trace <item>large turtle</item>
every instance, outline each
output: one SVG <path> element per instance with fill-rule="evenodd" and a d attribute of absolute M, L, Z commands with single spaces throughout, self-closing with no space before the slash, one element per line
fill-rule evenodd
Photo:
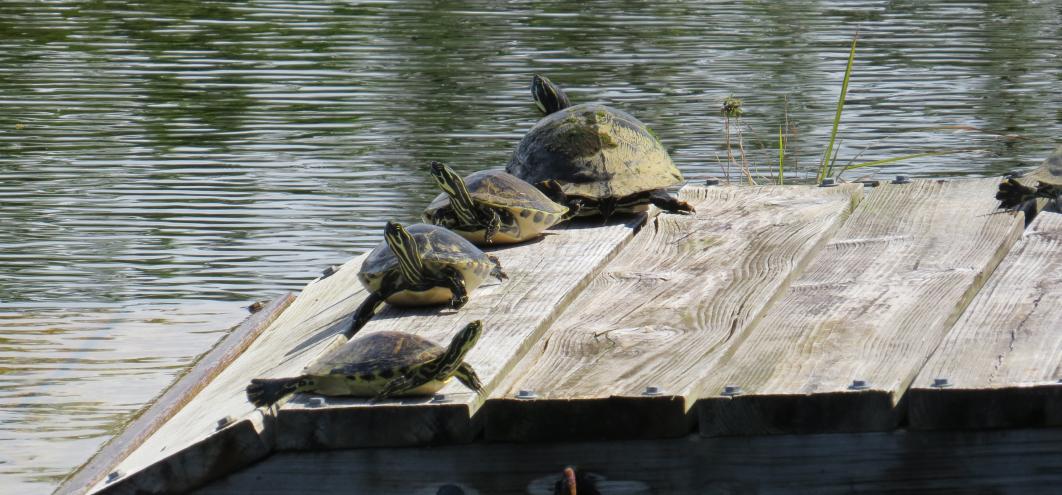
<path fill-rule="evenodd" d="M 362 336 L 327 354 L 297 377 L 253 379 L 246 390 L 249 401 L 258 407 L 272 405 L 286 395 L 297 392 L 312 392 L 324 395 L 371 397 L 375 400 L 396 396 L 429 395 L 440 389 L 451 377 L 455 377 L 465 385 L 478 393 L 482 390 L 480 381 L 472 367 L 463 361 L 466 354 L 475 344 L 482 332 L 482 321 L 477 320 L 464 327 L 452 340 L 447 349 L 416 335 L 400 332 L 383 331 Z"/>
<path fill-rule="evenodd" d="M 421 306 L 448 303 L 454 308 L 459 308 L 467 302 L 468 295 L 491 275 L 501 280 L 507 278 L 496 258 L 485 253 L 460 236 L 444 228 L 426 224 L 415 224 L 405 228 L 396 222 L 388 222 L 385 228 L 384 241 L 377 245 L 364 261 L 358 274 L 359 280 L 370 294 L 357 309 L 351 327 L 345 334 L 350 338 L 369 321 L 384 301 L 397 306 Z"/>
<path fill-rule="evenodd" d="M 573 216 L 568 208 L 555 202 L 530 184 L 506 172 L 499 170 L 486 170 L 473 173 L 463 179 L 445 164 L 434 161 L 430 164 L 430 173 L 444 192 L 438 195 L 426 209 L 423 216 L 426 222 L 446 227 L 478 245 L 517 243 L 537 237 L 546 229 Z"/>
<path fill-rule="evenodd" d="M 510 173 L 541 188 L 548 194 L 549 181 L 556 181 L 564 193 L 563 197 L 555 197 L 570 206 L 580 205 L 579 217 L 599 214 L 607 219 L 612 213 L 642 211 L 651 203 L 669 212 L 694 212 L 693 206 L 669 195 L 665 188 L 683 183 L 683 177 L 660 142 L 643 123 L 625 112 L 595 103 L 572 105 L 563 91 L 543 76 L 535 75 L 531 87 L 535 103 L 545 116 L 521 140 L 506 169 Z"/>

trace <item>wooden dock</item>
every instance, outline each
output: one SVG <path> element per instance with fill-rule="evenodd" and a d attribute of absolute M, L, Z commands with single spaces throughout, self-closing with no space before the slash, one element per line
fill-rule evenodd
<path fill-rule="evenodd" d="M 494 250 L 511 279 L 479 288 L 463 310 L 386 308 L 361 331 L 401 330 L 444 343 L 471 319 L 484 319 L 485 333 L 467 358 L 485 383 L 480 397 L 453 381 L 438 396 L 369 404 L 361 399 L 298 395 L 274 409 L 254 409 L 243 390 L 253 377 L 291 376 L 346 339 L 339 335 L 365 294 L 356 278 L 361 256 L 310 284 L 295 298 L 281 298 L 244 323 L 59 489 L 58 493 L 172 493 L 201 488 L 204 493 L 290 493 L 312 484 L 316 493 L 433 493 L 446 484 L 463 493 L 550 493 L 561 468 L 573 464 L 594 472 L 615 493 L 984 489 L 1032 493 L 1062 484 L 1062 394 L 1062 214 L 1042 212 L 1026 227 L 1024 212 L 999 212 L 993 195 L 1000 179 L 957 179 L 837 186 L 685 186 L 679 195 L 698 209 L 694 216 L 644 214 L 616 221 L 569 223 L 534 243 Z"/>

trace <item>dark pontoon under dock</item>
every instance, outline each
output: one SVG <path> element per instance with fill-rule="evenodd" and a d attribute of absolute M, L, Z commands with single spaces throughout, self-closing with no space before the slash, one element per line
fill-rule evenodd
<path fill-rule="evenodd" d="M 563 466 L 574 465 L 600 476 L 617 493 L 900 490 L 993 490 L 1029 493 L 1062 486 L 1062 214 L 1042 212 L 1027 227 L 1022 212 L 1000 212 L 993 196 L 1000 179 L 955 179 L 840 186 L 686 186 L 679 194 L 697 208 L 697 215 L 640 215 L 605 224 L 584 222 L 563 226 L 537 242 L 495 250 L 511 279 L 478 289 L 463 310 L 386 308 L 361 331 L 402 330 L 443 343 L 472 319 L 484 319 L 485 333 L 467 358 L 482 378 L 486 393 L 477 397 L 454 380 L 436 397 L 368 404 L 364 400 L 297 395 L 274 411 L 253 408 L 243 391 L 253 377 L 294 375 L 329 349 L 346 343 L 340 334 L 365 295 L 355 276 L 363 257 L 354 258 L 330 276 L 313 281 L 296 297 L 279 298 L 240 326 L 58 490 L 62 493 L 161 493 L 203 488 L 204 493 L 432 493 L 450 483 L 469 493 L 549 493 Z"/>

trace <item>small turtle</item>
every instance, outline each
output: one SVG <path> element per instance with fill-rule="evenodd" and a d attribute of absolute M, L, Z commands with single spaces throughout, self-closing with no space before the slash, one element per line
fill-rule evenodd
<path fill-rule="evenodd" d="M 415 224 L 405 228 L 396 222 L 388 222 L 385 228 L 385 240 L 375 247 L 364 261 L 358 274 L 359 280 L 370 294 L 357 309 L 351 327 L 345 334 L 350 338 L 369 321 L 384 301 L 397 306 L 421 306 L 448 303 L 457 310 L 467 302 L 468 295 L 490 276 L 502 280 L 507 278 L 496 257 L 489 256 L 460 236 L 444 228 L 426 224 Z"/>
<path fill-rule="evenodd" d="M 509 173 L 499 170 L 486 170 L 473 173 L 463 179 L 445 164 L 433 161 L 430 166 L 431 175 L 444 192 L 438 195 L 426 209 L 423 216 L 425 221 L 448 228 L 476 244 L 510 244 L 524 241 L 537 237 L 546 229 L 572 216 L 568 208 L 555 202 L 533 186 Z"/>
<path fill-rule="evenodd" d="M 331 352 L 306 369 L 301 376 L 286 378 L 254 378 L 246 390 L 249 401 L 260 407 L 274 404 L 286 395 L 297 392 L 310 392 L 332 396 L 371 397 L 375 400 L 397 396 L 431 395 L 442 387 L 450 378 L 455 377 L 466 386 L 478 393 L 482 391 L 481 382 L 472 367 L 464 361 L 465 355 L 476 343 L 482 332 L 482 321 L 478 320 L 467 324 L 452 340 L 449 347 L 445 348 L 419 336 L 402 332 L 382 331 L 362 336 Z"/>
<path fill-rule="evenodd" d="M 607 219 L 612 213 L 644 211 L 651 203 L 669 212 L 688 213 L 695 211 L 691 205 L 669 195 L 665 188 L 683 183 L 683 177 L 660 142 L 644 124 L 629 114 L 600 104 L 587 103 L 572 106 L 564 92 L 542 75 L 534 75 L 531 88 L 535 103 L 545 116 L 522 139 L 506 168 L 508 172 L 535 185 L 548 194 L 550 179 L 558 183 L 564 195 L 551 196 L 572 208 L 580 204 L 579 217 L 599 214 Z"/>
<path fill-rule="evenodd" d="M 1027 174 L 1038 179 L 1036 188 L 1027 186 L 1012 177 L 1001 183 L 995 197 L 997 200 L 1001 201 L 1000 208 L 1009 209 L 1021 209 L 1029 201 L 1039 198 L 1044 198 L 1055 201 L 1056 207 L 1062 195 L 1062 146 L 1059 146 L 1043 163 L 1039 168 Z"/>

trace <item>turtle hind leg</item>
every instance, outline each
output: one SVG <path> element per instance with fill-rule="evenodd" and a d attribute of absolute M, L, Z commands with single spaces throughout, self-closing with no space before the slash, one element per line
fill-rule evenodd
<path fill-rule="evenodd" d="M 257 407 L 269 406 L 275 403 L 285 396 L 298 391 L 310 385 L 310 383 L 305 377 L 295 377 L 297 378 L 253 379 L 246 389 L 248 400 Z"/>
<path fill-rule="evenodd" d="M 1000 183 L 995 199 L 1001 201 L 1000 208 L 1009 209 L 1014 209 L 1019 208 L 1022 204 L 1036 196 L 1037 192 L 1035 189 L 1024 185 L 1012 178 Z"/>
<path fill-rule="evenodd" d="M 375 314 L 376 311 L 386 298 L 382 295 L 378 293 L 370 293 L 355 311 L 351 326 L 343 333 L 348 339 L 353 337 Z"/>
<path fill-rule="evenodd" d="M 664 190 L 656 190 L 651 193 L 648 200 L 657 207 L 670 213 L 678 213 L 691 214 L 696 212 L 693 206 L 688 203 L 670 195 Z"/>

